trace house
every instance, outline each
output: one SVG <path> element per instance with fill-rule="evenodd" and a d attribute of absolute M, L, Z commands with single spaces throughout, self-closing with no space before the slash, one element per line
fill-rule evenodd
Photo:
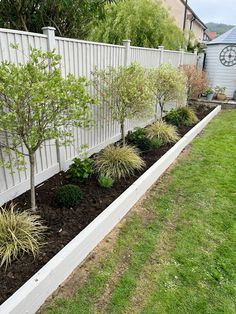
<path fill-rule="evenodd" d="M 162 0 L 162 3 L 165 8 L 167 8 L 171 16 L 173 16 L 176 22 L 177 26 L 187 33 L 192 32 L 194 36 L 195 40 L 199 41 L 197 42 L 201 42 L 204 40 L 207 27 L 195 13 L 188 4 L 188 0 Z"/>

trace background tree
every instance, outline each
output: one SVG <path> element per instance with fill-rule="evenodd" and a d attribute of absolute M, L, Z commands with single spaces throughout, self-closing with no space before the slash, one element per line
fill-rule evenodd
<path fill-rule="evenodd" d="M 153 94 L 151 90 L 146 70 L 139 64 L 134 63 L 126 67 L 110 68 L 103 70 L 97 70 L 93 72 L 95 88 L 99 96 L 110 108 L 113 119 L 117 121 L 120 125 L 121 134 L 123 146 L 125 145 L 125 121 L 128 119 L 138 118 L 147 116 L 152 112 L 153 106 Z"/>
<path fill-rule="evenodd" d="M 61 72 L 58 68 L 60 57 L 52 52 L 43 52 L 32 48 L 27 64 L 19 65 L 9 62 L 2 62 L 0 65 L 0 134 L 6 131 L 8 136 L 7 141 L 4 137 L 0 137 L 0 147 L 6 150 L 13 150 L 18 158 L 25 154 L 29 159 L 30 166 L 31 206 L 34 211 L 36 207 L 35 194 L 35 152 L 46 140 L 59 139 L 72 136 L 71 131 L 73 125 L 87 127 L 90 123 L 89 114 L 91 113 L 89 104 L 93 101 L 86 92 L 86 80 L 83 78 L 76 78 L 69 74 L 66 79 L 62 78 Z M 20 148 L 23 142 L 26 150 L 24 154 Z M 47 70 L 50 61 L 51 72 Z"/>
<path fill-rule="evenodd" d="M 101 20 L 95 25 L 91 25 L 90 30 L 89 39 L 97 41 L 115 44 L 121 44 L 123 39 L 126 38 L 130 39 L 134 46 L 154 47 L 155 48 L 162 44 L 168 49 L 178 49 L 185 44 L 183 32 L 177 27 L 165 8 L 163 8 L 161 4 L 152 0 L 127 0 L 125 1 L 120 1 L 116 4 L 107 4 L 105 10 L 105 19 Z"/>
<path fill-rule="evenodd" d="M 11 28 L 21 30 L 41 33 L 43 26 L 52 26 L 56 28 L 56 34 L 60 36 L 74 37 L 76 38 L 85 39 L 88 32 L 88 25 L 93 21 L 94 23 L 100 19 L 104 19 L 104 7 L 106 3 L 114 2 L 116 0 L 33 0 L 20 0 L 16 1 L 2 0 L 0 3 L 0 27 Z"/>
<path fill-rule="evenodd" d="M 183 101 L 186 97 L 186 79 L 184 73 L 170 64 L 163 64 L 157 68 L 150 71 L 150 76 L 152 84 L 152 88 L 156 98 L 156 102 L 159 104 L 161 112 L 161 120 L 162 120 L 164 108 L 165 104 L 171 101 Z"/>

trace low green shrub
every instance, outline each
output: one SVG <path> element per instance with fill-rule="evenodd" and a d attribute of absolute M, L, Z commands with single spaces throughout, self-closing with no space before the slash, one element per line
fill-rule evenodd
<path fill-rule="evenodd" d="M 89 158 L 82 159 L 78 158 L 74 158 L 73 161 L 73 162 L 70 166 L 68 172 L 69 177 L 75 182 L 79 181 L 83 181 L 89 178 L 93 170 L 92 171 L 92 166 L 93 160 Z"/>
<path fill-rule="evenodd" d="M 98 182 L 101 187 L 107 188 L 111 188 L 113 186 L 114 182 L 114 181 L 111 177 L 105 176 L 101 176 L 98 178 Z"/>
<path fill-rule="evenodd" d="M 181 124 L 180 117 L 176 108 L 174 109 L 172 109 L 166 114 L 165 119 L 166 122 L 176 126 L 180 126 Z"/>
<path fill-rule="evenodd" d="M 134 128 L 136 129 L 132 132 L 130 131 L 127 136 L 127 142 L 134 145 L 140 149 L 142 151 L 148 151 L 150 150 L 159 148 L 161 146 L 161 142 L 156 139 L 151 139 L 147 137 L 147 134 L 146 129 L 142 128 Z"/>
<path fill-rule="evenodd" d="M 180 125 L 186 126 L 190 126 L 197 123 L 199 121 L 194 111 L 191 107 L 187 106 L 183 106 L 173 109 L 170 110 L 165 117 L 165 119 L 167 122 L 177 126 L 182 126 Z"/>
<path fill-rule="evenodd" d="M 160 139 L 156 138 L 154 138 L 150 140 L 151 142 L 151 146 L 153 150 L 156 149 L 158 149 L 163 143 Z"/>
<path fill-rule="evenodd" d="M 135 170 L 141 170 L 145 165 L 145 163 L 139 155 L 137 150 L 133 147 L 127 145 L 122 147 L 118 146 L 110 145 L 103 150 L 97 157 L 94 162 L 96 171 L 100 174 L 99 175 L 111 177 L 114 180 L 124 178 L 128 176 L 133 174 Z"/>
<path fill-rule="evenodd" d="M 147 151 L 151 149 L 151 143 L 150 139 L 147 138 L 146 134 L 145 129 L 137 127 L 134 131 L 132 131 L 128 132 L 126 139 L 129 144 L 132 144 L 139 148 L 142 151 Z"/>
<path fill-rule="evenodd" d="M 179 137 L 175 126 L 165 123 L 167 122 L 162 121 L 158 121 L 152 124 L 153 125 L 148 126 L 146 130 L 148 138 L 152 139 L 150 140 L 156 139 L 160 141 L 161 143 L 165 144 L 174 142 L 178 141 Z"/>
<path fill-rule="evenodd" d="M 20 211 L 16 209 L 16 205 L 11 204 L 10 208 L 2 207 L 0 209 L 0 267 L 4 265 L 6 269 L 15 259 L 22 257 L 25 254 L 32 254 L 35 258 L 43 242 L 43 235 L 46 229 L 46 228 L 42 223 L 39 216 L 28 211 Z"/>
<path fill-rule="evenodd" d="M 70 208 L 76 206 L 80 203 L 82 196 L 82 194 L 80 189 L 78 186 L 70 184 L 62 186 L 58 189 L 55 195 L 55 199 L 58 205 L 63 207 Z"/>

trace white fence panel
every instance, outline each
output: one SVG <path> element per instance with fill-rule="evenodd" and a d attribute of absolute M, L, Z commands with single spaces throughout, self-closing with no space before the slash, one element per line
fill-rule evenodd
<path fill-rule="evenodd" d="M 10 61 L 18 63 L 23 63 L 27 62 L 28 56 L 30 51 L 30 47 L 41 49 L 46 52 L 47 48 L 47 37 L 42 34 L 38 34 L 20 31 L 16 31 L 5 29 L 0 29 L 0 61 Z M 0 159 L 10 163 L 11 167 L 0 167 L 0 204 L 20 194 L 29 188 L 29 166 L 28 159 L 25 158 L 26 165 L 25 169 L 20 168 L 14 161 L 16 159 L 14 153 L 7 155 L 3 153 L 0 148 Z M 57 159 L 56 149 L 54 141 L 44 143 L 45 144 L 36 152 L 36 182 L 38 183 L 42 182 L 42 178 L 45 180 L 59 171 L 59 165 Z M 17 50 L 9 46 L 12 44 L 16 44 L 19 48 Z M 7 134 L 2 134 L 1 136 L 8 140 Z M 20 150 L 25 151 L 23 147 Z"/>
<path fill-rule="evenodd" d="M 124 46 L 110 45 L 84 41 L 56 37 L 56 52 L 62 56 L 61 69 L 64 76 L 70 73 L 74 74 L 76 76 L 85 76 L 88 80 L 92 79 L 91 73 L 95 68 L 102 69 L 109 67 L 116 67 L 124 65 Z M 106 106 L 96 106 L 92 108 L 93 110 L 93 117 L 96 122 L 95 126 L 89 129 L 85 129 L 74 128 L 74 140 L 72 144 L 64 147 L 64 163 L 61 168 L 66 169 L 70 163 L 72 159 L 80 154 L 80 149 L 82 145 L 86 145 L 89 147 L 90 153 L 95 150 L 99 150 L 99 146 L 104 143 L 104 144 L 112 138 L 116 137 L 119 133 L 119 127 L 117 123 L 111 119 L 111 117 Z M 91 89 L 90 93 L 94 93 Z"/>
<path fill-rule="evenodd" d="M 155 68 L 159 66 L 160 64 L 160 58 L 161 54 L 160 50 L 156 49 L 151 49 L 139 47 L 131 47 L 131 62 L 137 62 L 141 64 L 143 66 L 149 68 Z"/>
<path fill-rule="evenodd" d="M 27 56 L 29 55 L 30 47 L 35 48 L 41 49 L 45 51 L 47 50 L 47 37 L 42 34 L 32 33 L 20 31 L 14 31 L 6 29 L 0 29 L 0 61 L 10 61 L 18 63 L 25 63 L 27 60 Z M 10 47 L 10 44 L 18 44 L 18 50 Z"/>
<path fill-rule="evenodd" d="M 197 54 L 189 53 L 185 52 L 187 53 L 184 53 L 183 65 L 184 64 L 198 65 L 197 64 Z"/>
<path fill-rule="evenodd" d="M 164 54 L 163 61 L 165 63 L 167 63 L 171 64 L 176 67 L 180 67 L 179 66 L 181 63 L 181 51 L 174 51 L 164 50 Z"/>
<path fill-rule="evenodd" d="M 84 76 L 88 79 L 92 79 L 91 72 L 96 67 L 99 69 L 104 69 L 110 66 L 113 67 L 123 66 L 128 62 L 138 62 L 143 66 L 149 68 L 154 68 L 159 66 L 162 62 L 166 63 L 170 63 L 177 67 L 181 63 L 196 64 L 197 58 L 194 54 L 164 50 L 163 48 L 157 49 L 153 49 L 137 47 L 130 47 L 126 41 L 126 46 L 122 46 L 99 43 L 66 38 L 56 37 L 52 28 L 44 28 L 44 34 L 40 34 L 6 29 L 0 29 L 0 62 L 4 60 L 20 63 L 25 63 L 27 59 L 31 47 L 44 50 L 55 48 L 57 53 L 62 56 L 61 65 L 62 75 L 65 77 L 69 72 L 77 76 Z M 119 125 L 113 121 L 107 107 L 103 105 L 92 107 L 94 120 L 96 120 L 96 125 L 87 130 L 76 128 L 73 129 L 73 144 L 62 147 L 59 150 L 60 156 L 57 155 L 57 149 L 54 141 L 47 142 L 36 152 L 36 184 L 38 184 L 55 174 L 61 169 L 67 169 L 73 158 L 79 154 L 81 150 L 81 145 L 87 145 L 89 154 L 97 152 L 104 147 L 120 138 L 120 134 Z M 8 161 L 11 166 L 10 169 L 4 167 L 0 167 L 0 205 L 9 200 L 21 194 L 29 189 L 29 170 L 27 161 L 26 169 L 22 170 L 13 163 L 14 153 L 4 155 L 0 148 L 0 159 Z M 144 126 L 153 120 L 153 116 L 139 121 L 128 121 L 126 124 L 126 132 L 136 126 Z M 17 44 L 19 48 L 16 50 L 10 47 L 10 43 Z M 7 135 L 3 133 L 3 135 L 7 140 Z M 89 92 L 93 93 L 92 87 Z"/>

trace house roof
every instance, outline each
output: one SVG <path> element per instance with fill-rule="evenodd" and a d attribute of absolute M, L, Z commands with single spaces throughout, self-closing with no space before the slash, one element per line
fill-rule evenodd
<path fill-rule="evenodd" d="M 188 11 L 190 11 L 194 17 L 197 22 L 201 25 L 204 30 L 208 29 L 207 28 L 207 27 L 202 21 L 195 13 L 187 3 L 187 7 Z M 185 5 L 186 5 L 186 0 L 179 0 Z"/>
<path fill-rule="evenodd" d="M 234 27 L 225 33 L 211 41 L 212 42 L 207 43 L 207 45 L 225 44 L 229 44 L 228 45 L 232 44 L 236 44 L 236 26 Z"/>
<path fill-rule="evenodd" d="M 215 39 L 217 36 L 217 32 L 209 32 L 211 31 L 207 32 L 207 34 L 210 39 L 211 40 Z"/>

